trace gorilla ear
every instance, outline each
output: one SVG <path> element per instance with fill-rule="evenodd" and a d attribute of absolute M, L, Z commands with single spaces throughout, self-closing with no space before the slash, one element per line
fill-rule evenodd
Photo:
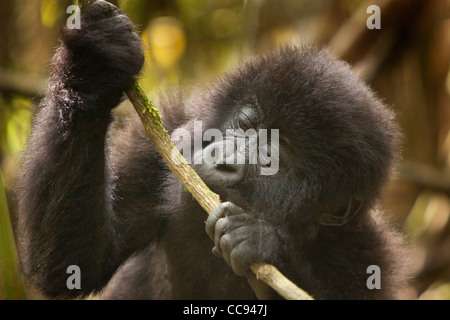
<path fill-rule="evenodd" d="M 341 226 L 347 223 L 359 212 L 365 202 L 361 200 L 351 199 L 349 202 L 347 207 L 344 213 L 341 211 L 335 214 L 325 213 L 316 215 L 316 221 L 320 224 L 326 226 Z"/>

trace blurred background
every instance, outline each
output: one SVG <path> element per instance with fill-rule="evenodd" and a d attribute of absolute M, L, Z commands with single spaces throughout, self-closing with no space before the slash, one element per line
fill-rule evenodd
<path fill-rule="evenodd" d="M 404 134 L 400 164 L 396 174 L 385 190 L 381 205 L 391 221 L 404 231 L 413 249 L 412 262 L 417 269 L 417 277 L 407 298 L 432 299 L 450 299 L 450 9 L 450 0 L 221 0 L 117 0 L 112 2 L 120 6 L 138 26 L 148 50 L 141 84 L 152 96 L 165 87 L 183 85 L 186 96 L 192 87 L 209 83 L 247 57 L 270 50 L 287 43 L 309 43 L 328 47 L 331 52 L 351 64 L 355 70 L 396 112 Z M 65 11 L 72 1 L 64 0 L 0 0 L 0 299 L 23 299 L 36 297 L 24 289 L 16 268 L 17 262 L 13 232 L 16 214 L 12 191 L 20 155 L 29 132 L 33 107 L 44 95 L 49 61 L 58 43 L 58 35 L 69 16 Z M 367 29 L 366 22 L 372 13 L 367 13 L 367 8 L 374 3 L 381 8 L 381 29 Z M 131 107 L 120 107 L 117 112 L 132 112 Z"/>

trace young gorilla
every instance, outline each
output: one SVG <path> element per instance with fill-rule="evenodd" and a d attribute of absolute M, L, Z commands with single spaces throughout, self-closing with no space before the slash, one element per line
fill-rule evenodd
<path fill-rule="evenodd" d="M 194 120 L 202 122 L 203 129 L 216 128 L 224 132 L 228 128 L 280 129 L 280 168 L 276 175 L 259 175 L 260 164 L 209 166 L 197 165 L 197 169 L 208 185 L 226 201 L 215 210 L 205 223 L 206 215 L 164 164 L 135 116 L 124 126 L 112 126 L 111 110 L 120 102 L 124 90 L 130 86 L 143 65 L 142 45 L 130 21 L 116 7 L 101 1 L 82 10 L 81 30 L 64 30 L 61 45 L 54 56 L 48 93 L 36 114 L 19 181 L 18 196 L 20 200 L 19 226 L 23 269 L 27 279 L 49 297 L 66 298 L 86 295 L 102 290 L 105 298 L 239 299 L 256 297 L 243 276 L 253 262 L 266 262 L 274 265 L 289 278 L 318 299 L 359 299 L 396 298 L 403 284 L 400 237 L 382 221 L 375 207 L 380 190 L 390 171 L 397 138 L 397 130 L 392 113 L 385 108 L 369 89 L 354 76 L 346 64 L 335 60 L 326 53 L 307 48 L 287 48 L 249 61 L 228 75 L 208 92 L 196 95 L 185 104 L 180 98 L 168 98 L 162 105 L 165 124 L 170 132 L 177 128 L 192 130 Z M 81 271 L 81 289 L 69 290 L 66 284 L 69 265 L 78 265 Z M 366 283 L 370 264 L 381 268 L 381 289 L 369 290 Z M 231 267 L 210 253 L 214 245 L 213 253 L 226 261 Z"/>

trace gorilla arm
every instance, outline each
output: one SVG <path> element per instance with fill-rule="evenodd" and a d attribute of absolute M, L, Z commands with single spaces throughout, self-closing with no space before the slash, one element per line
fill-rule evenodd
<path fill-rule="evenodd" d="M 71 297 L 88 294 L 103 287 L 121 263 L 132 253 L 149 242 L 155 236 L 157 225 L 153 220 L 152 197 L 147 198 L 146 210 L 132 205 L 137 198 L 148 194 L 158 187 L 158 180 L 152 173 L 160 170 L 157 159 L 152 163 L 152 148 L 144 142 L 140 149 L 133 157 L 139 159 L 147 157 L 146 165 L 139 166 L 141 162 L 134 162 L 139 170 L 156 170 L 151 172 L 145 171 L 153 189 L 147 188 L 148 182 L 133 178 L 142 173 L 134 170 L 135 166 L 122 165 L 118 162 L 110 163 L 107 159 L 112 151 L 105 146 L 107 131 L 112 118 L 110 112 L 120 101 L 123 90 L 132 84 L 143 63 L 142 47 L 138 36 L 132 32 L 132 24 L 118 9 L 106 2 L 98 2 L 81 11 L 83 28 L 79 30 L 64 30 L 63 41 L 52 60 L 52 70 L 47 97 L 41 104 L 35 117 L 18 184 L 20 243 L 22 247 L 22 264 L 25 275 L 49 297 Z M 78 265 L 82 274 L 81 290 L 68 290 L 66 285 L 67 275 L 66 270 L 69 265 Z M 132 145 L 143 142 L 136 136 L 130 142 L 120 144 Z M 120 200 L 126 197 L 129 205 Z M 142 230 L 143 218 L 147 227 Z M 97 25 L 99 18 L 103 22 Z"/>

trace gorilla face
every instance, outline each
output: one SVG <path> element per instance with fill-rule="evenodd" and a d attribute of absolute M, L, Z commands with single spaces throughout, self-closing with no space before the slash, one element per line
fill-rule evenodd
<path fill-rule="evenodd" d="M 214 110 L 214 121 L 199 114 L 197 105 L 190 106 L 199 115 L 186 127 L 201 132 L 192 134 L 189 146 L 182 148 L 191 152 L 194 168 L 213 190 L 230 198 L 235 194 L 245 195 L 246 203 L 262 203 L 265 207 L 295 210 L 310 210 L 317 220 L 326 225 L 337 225 L 346 223 L 365 206 L 371 206 L 379 194 L 381 186 L 387 175 L 393 159 L 391 150 L 396 145 L 396 133 L 393 116 L 353 74 L 345 63 L 334 60 L 324 51 L 318 52 L 311 49 L 284 48 L 280 51 L 248 62 L 225 76 L 204 99 L 202 107 L 205 111 Z M 285 199 L 289 196 L 288 204 L 280 199 Z M 199 143 L 195 138 L 204 139 Z M 382 128 L 395 128 L 391 131 Z"/>

